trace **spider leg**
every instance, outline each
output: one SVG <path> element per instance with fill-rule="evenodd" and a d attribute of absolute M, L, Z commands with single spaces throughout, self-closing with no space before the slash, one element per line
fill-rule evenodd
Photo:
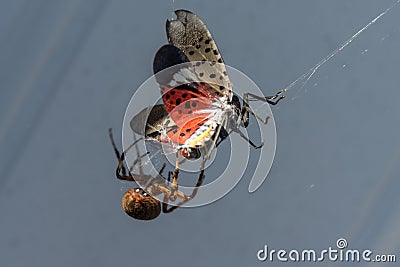
<path fill-rule="evenodd" d="M 147 180 L 149 181 L 145 184 L 146 191 L 151 191 L 152 186 L 153 187 L 157 187 L 160 182 L 161 184 L 164 180 L 163 176 L 162 174 L 166 166 L 165 162 L 159 171 L 158 176 L 153 177 Z"/>
<path fill-rule="evenodd" d="M 169 198 L 171 201 L 175 201 L 176 199 L 176 193 L 178 189 L 178 184 L 179 166 L 179 159 L 178 150 L 176 153 L 176 154 L 175 172 L 173 174 L 173 180 L 171 186 L 171 194 L 169 197 Z M 168 177 L 168 183 L 170 180 L 171 172 L 170 174 L 169 172 Z"/>
<path fill-rule="evenodd" d="M 111 141 L 115 154 L 118 160 L 118 164 L 116 170 L 116 177 L 121 180 L 132 181 L 134 181 L 134 179 L 131 175 L 127 175 L 127 171 L 124 165 L 124 153 L 120 154 L 120 153 L 116 145 L 113 137 L 112 130 L 113 129 L 109 128 L 109 137 Z"/>
<path fill-rule="evenodd" d="M 164 201 L 162 202 L 168 203 L 168 201 L 174 201 L 178 198 L 186 200 L 186 199 L 190 200 L 188 196 L 187 196 L 182 192 L 178 190 L 173 194 L 171 187 L 167 184 L 166 185 L 165 180 L 156 179 L 158 180 L 152 184 L 151 187 L 164 194 Z M 169 172 L 168 175 L 167 181 L 169 182 L 170 180 L 170 178 L 173 174 L 173 172 Z M 164 182 L 164 186 L 163 184 L 162 182 Z"/>
<path fill-rule="evenodd" d="M 204 159 L 201 167 L 201 171 L 197 182 L 191 194 L 192 195 L 186 196 L 185 194 L 185 198 L 183 198 L 183 200 L 175 205 L 168 207 L 168 202 L 164 200 L 168 199 L 164 196 L 163 206 L 162 209 L 163 213 L 169 213 L 180 207 L 187 202 L 195 197 L 199 189 L 203 182 L 205 177 L 204 172 L 204 164 L 205 162 Z M 181 198 L 182 200 L 182 197 L 180 197 Z"/>
<path fill-rule="evenodd" d="M 138 145 L 136 141 L 136 136 L 137 135 L 133 134 L 134 142 L 135 143 L 136 157 L 137 163 L 139 164 L 138 166 L 138 170 L 140 175 L 143 175 L 143 169 L 142 162 L 141 160 L 142 156 L 140 156 L 140 151 Z M 148 154 L 147 152 L 146 156 Z"/>
<path fill-rule="evenodd" d="M 115 143 L 111 128 L 109 128 L 109 137 L 111 141 L 115 154 L 118 160 L 118 164 L 116 170 L 116 177 L 121 180 L 131 181 L 135 182 L 139 180 L 143 180 L 149 178 L 145 175 L 141 174 L 135 176 L 135 177 L 130 174 L 124 164 L 125 155 L 128 151 L 130 149 L 138 143 L 141 139 L 135 140 L 133 144 L 132 144 L 124 151 L 123 151 L 121 155 Z M 133 163 L 130 169 L 131 170 L 138 162 L 142 162 L 140 160 L 148 154 L 146 152 L 146 154 L 139 156 Z"/>
<path fill-rule="evenodd" d="M 129 170 L 131 173 L 133 169 L 137 164 L 138 166 L 140 176 L 141 175 L 143 175 L 143 172 L 141 159 L 149 154 L 149 152 L 146 153 L 142 155 L 139 155 L 139 153 L 137 153 L 137 157 L 133 162 L 129 169 Z M 125 155 L 125 153 L 122 154 Z"/>

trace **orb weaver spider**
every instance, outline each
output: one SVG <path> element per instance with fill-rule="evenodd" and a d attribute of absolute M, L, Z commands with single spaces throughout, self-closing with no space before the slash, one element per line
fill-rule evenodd
<path fill-rule="evenodd" d="M 205 176 L 204 173 L 204 160 L 203 160 L 198 180 L 191 194 L 187 195 L 176 188 L 172 188 L 168 183 L 170 182 L 173 172 L 168 172 L 168 177 L 166 180 L 162 174 L 166 165 L 164 164 L 157 175 L 153 176 L 145 174 L 143 172 L 141 159 L 149 153 L 142 154 L 141 156 L 137 144 L 142 138 L 136 140 L 124 151 L 120 153 L 115 143 L 111 128 L 109 128 L 109 136 L 116 156 L 118 160 L 118 164 L 116 170 L 116 176 L 119 180 L 132 181 L 141 184 L 145 184 L 144 188 L 138 187 L 132 188 L 125 192 L 122 198 L 122 208 L 129 216 L 139 220 L 152 220 L 159 216 L 161 212 L 165 213 L 169 213 L 180 207 L 187 202 L 195 197 L 199 188 L 203 182 Z M 125 154 L 133 147 L 135 147 L 137 158 L 128 169 L 124 164 Z M 164 194 L 162 206 L 160 201 L 153 196 L 159 195 Z M 182 200 L 175 205 L 169 204 L 169 201 L 176 201 L 178 198 Z M 137 165 L 139 173 L 132 173 L 133 168 Z"/>

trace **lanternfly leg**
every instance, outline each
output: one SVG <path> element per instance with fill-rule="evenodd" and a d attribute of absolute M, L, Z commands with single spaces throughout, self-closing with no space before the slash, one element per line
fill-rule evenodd
<path fill-rule="evenodd" d="M 265 142 L 261 142 L 261 145 L 256 146 L 258 145 L 256 145 L 249 139 L 238 129 L 237 129 L 233 131 L 237 132 L 240 136 L 241 137 L 249 143 L 253 148 L 258 149 L 262 147 L 263 147 L 264 143 Z"/>
<path fill-rule="evenodd" d="M 223 130 L 222 128 L 219 136 L 219 140 L 216 143 L 216 147 L 218 147 L 222 141 L 224 141 L 232 132 L 232 131 L 231 129 L 228 133 L 223 127 Z"/>
<path fill-rule="evenodd" d="M 286 92 L 286 90 L 282 90 L 271 96 L 258 96 L 254 94 L 250 93 L 243 93 L 243 103 L 240 111 L 240 115 L 242 126 L 246 128 L 249 124 L 249 114 L 251 114 L 264 124 L 267 124 L 271 116 L 267 116 L 265 119 L 256 113 L 250 108 L 249 103 L 251 101 L 261 101 L 266 102 L 269 104 L 274 105 L 278 104 L 280 100 L 286 97 L 282 93 Z M 238 133 L 244 139 L 253 147 L 257 149 L 263 147 L 263 143 L 258 146 L 256 145 L 250 140 L 238 129 L 233 130 Z M 239 101 L 236 96 L 236 100 L 232 101 Z"/>
<path fill-rule="evenodd" d="M 271 105 L 275 105 L 279 103 L 280 101 L 281 100 L 285 98 L 285 96 L 280 94 L 286 92 L 286 90 L 282 90 L 272 96 L 258 96 L 251 93 L 244 93 L 243 98 L 243 104 L 241 112 L 242 119 L 244 127 L 248 127 L 248 120 L 249 116 L 248 115 L 249 113 L 256 117 L 259 120 L 264 124 L 267 124 L 270 117 L 263 118 L 254 112 L 250 107 L 248 103 L 251 101 L 261 101 L 266 102 Z"/>
<path fill-rule="evenodd" d="M 248 101 L 255 101 L 257 100 L 266 102 L 271 105 L 275 105 L 279 103 L 279 101 L 285 98 L 284 94 L 283 96 L 282 94 L 287 91 L 285 89 L 276 93 L 275 95 L 271 96 L 258 96 L 251 93 L 244 93 L 243 98 L 246 103 L 248 103 Z M 252 98 L 249 98 L 250 97 Z"/>
<path fill-rule="evenodd" d="M 230 135 L 231 131 L 228 133 L 224 127 L 220 126 L 218 127 L 221 127 L 218 137 L 220 139 L 216 142 L 215 146 L 218 147 L 221 142 L 223 141 Z"/>

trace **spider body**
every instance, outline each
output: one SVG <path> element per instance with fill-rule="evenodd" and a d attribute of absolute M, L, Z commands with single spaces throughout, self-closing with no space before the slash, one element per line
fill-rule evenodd
<path fill-rule="evenodd" d="M 143 173 L 142 168 L 141 158 L 148 154 L 140 155 L 136 143 L 142 139 L 135 140 L 135 142 L 124 151 L 120 153 L 116 145 L 110 127 L 109 131 L 109 135 L 118 163 L 116 170 L 116 179 L 135 182 L 139 184 L 145 184 L 145 187 L 135 187 L 130 189 L 125 192 L 122 198 L 122 207 L 126 214 L 135 219 L 142 220 L 152 220 L 158 217 L 162 211 L 164 213 L 169 213 L 173 211 L 195 197 L 196 194 L 204 179 L 204 162 L 203 162 L 197 183 L 190 195 L 187 195 L 176 188 L 174 184 L 168 185 L 171 178 L 172 172 L 169 172 L 166 180 L 163 176 L 162 173 L 165 167 L 165 163 L 156 176 L 147 175 Z M 128 169 L 124 163 L 125 155 L 131 147 L 135 147 L 138 157 Z M 158 199 L 153 196 L 164 194 L 162 204 Z M 139 173 L 131 173 L 135 165 L 139 166 Z M 175 205 L 169 205 L 169 202 L 177 200 L 178 199 L 182 200 Z"/>

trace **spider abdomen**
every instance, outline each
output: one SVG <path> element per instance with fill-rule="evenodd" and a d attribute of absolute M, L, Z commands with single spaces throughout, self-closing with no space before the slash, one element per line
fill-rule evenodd
<path fill-rule="evenodd" d="M 139 220 L 150 220 L 154 219 L 160 215 L 161 209 L 160 201 L 150 195 L 140 188 L 133 188 L 124 193 L 122 200 L 122 207 L 127 214 L 132 217 Z"/>

